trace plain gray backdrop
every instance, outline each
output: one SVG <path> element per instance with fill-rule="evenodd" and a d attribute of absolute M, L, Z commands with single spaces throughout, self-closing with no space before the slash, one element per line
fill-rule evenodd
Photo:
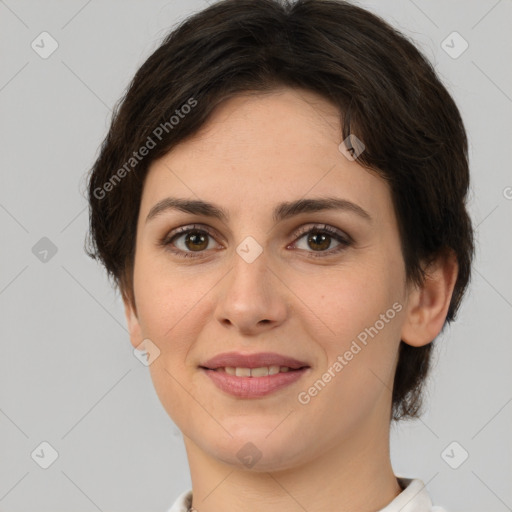
<path fill-rule="evenodd" d="M 122 304 L 100 267 L 84 253 L 83 244 L 88 225 L 84 177 L 94 161 L 109 124 L 112 108 L 137 69 L 178 21 L 207 5 L 204 0 L 177 1 L 91 0 L 50 1 L 0 0 L 0 174 L 0 217 L 1 233 L 0 274 L 1 350 L 0 369 L 0 510 L 13 512 L 104 511 L 166 511 L 178 494 L 191 487 L 181 435 L 162 407 L 154 391 L 148 369 L 135 358 L 126 329 Z M 430 59 L 459 106 L 469 135 L 472 181 L 470 207 L 478 241 L 473 280 L 456 322 L 446 329 L 437 341 L 436 360 L 426 395 L 427 409 L 422 419 L 392 427 L 392 461 L 397 475 L 422 478 L 435 502 L 453 512 L 503 512 L 512 510 L 512 379 L 511 375 L 512 249 L 510 224 L 512 209 L 511 141 L 512 85 L 512 2 L 508 0 L 373 0 L 358 3 L 379 14 L 416 41 Z"/>

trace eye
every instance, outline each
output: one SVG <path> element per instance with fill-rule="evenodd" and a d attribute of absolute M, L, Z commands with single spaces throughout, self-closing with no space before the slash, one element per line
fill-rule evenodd
<path fill-rule="evenodd" d="M 299 236 L 298 240 L 294 242 L 293 246 L 308 252 L 308 256 L 317 257 L 327 256 L 338 253 L 342 251 L 352 244 L 352 239 L 341 231 L 325 224 L 318 226 L 303 226 L 295 236 Z M 332 248 L 332 244 L 333 238 L 338 245 Z M 302 247 L 298 247 L 301 241 L 303 239 Z M 311 252 L 308 248 L 314 249 Z"/>
<path fill-rule="evenodd" d="M 210 241 L 214 238 L 212 234 L 207 228 L 199 228 L 195 226 L 187 226 L 178 228 L 172 232 L 162 240 L 161 245 L 175 254 L 182 257 L 197 257 L 192 253 L 201 253 L 208 249 L 212 249 Z"/>

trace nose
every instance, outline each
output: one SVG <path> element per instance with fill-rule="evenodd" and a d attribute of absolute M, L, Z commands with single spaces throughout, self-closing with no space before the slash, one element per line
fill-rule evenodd
<path fill-rule="evenodd" d="M 215 314 L 218 321 L 226 328 L 233 329 L 244 335 L 255 335 L 277 327 L 283 323 L 287 316 L 286 288 L 277 274 L 269 265 L 268 259 L 264 250 L 255 260 L 249 263 L 235 253 L 233 266 L 223 281 L 218 297 L 218 302 Z"/>

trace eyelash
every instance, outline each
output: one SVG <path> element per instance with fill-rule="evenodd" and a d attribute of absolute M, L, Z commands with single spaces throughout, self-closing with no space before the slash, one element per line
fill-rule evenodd
<path fill-rule="evenodd" d="M 343 251 L 353 243 L 351 237 L 328 225 L 324 224 L 322 225 L 309 225 L 301 227 L 294 235 L 296 238 L 294 244 L 305 235 L 310 233 L 321 234 L 327 234 L 341 244 L 336 248 L 324 251 L 306 251 L 309 257 L 326 257 Z M 178 228 L 162 239 L 159 244 L 177 256 L 185 258 L 200 258 L 204 256 L 194 255 L 194 251 L 185 251 L 173 248 L 173 242 L 178 238 L 183 235 L 193 231 L 201 234 L 205 233 L 211 237 L 215 238 L 213 233 L 206 227 L 194 225 L 190 226 L 185 226 Z M 206 251 L 197 251 L 198 254 Z"/>

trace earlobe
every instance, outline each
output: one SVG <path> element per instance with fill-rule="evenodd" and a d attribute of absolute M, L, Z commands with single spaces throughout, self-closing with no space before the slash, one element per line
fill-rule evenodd
<path fill-rule="evenodd" d="M 143 341 L 143 337 L 141 331 L 141 329 L 134 305 L 132 305 L 130 299 L 123 295 L 123 300 L 126 320 L 132 346 L 135 348 Z"/>
<path fill-rule="evenodd" d="M 450 250 L 441 254 L 425 268 L 425 279 L 421 285 L 416 285 L 410 290 L 407 303 L 405 320 L 402 327 L 401 340 L 410 345 L 418 347 L 432 342 L 441 331 L 445 322 L 458 273 L 458 266 L 455 254 Z"/>

